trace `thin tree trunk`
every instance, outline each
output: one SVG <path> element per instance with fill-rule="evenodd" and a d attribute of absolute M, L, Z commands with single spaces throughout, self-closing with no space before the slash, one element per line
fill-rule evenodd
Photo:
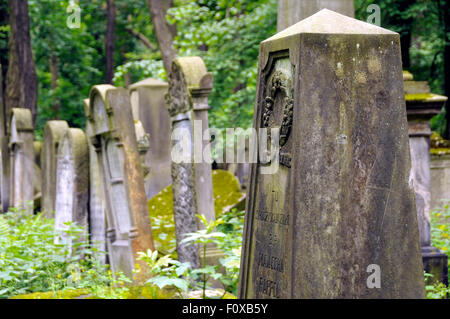
<path fill-rule="evenodd" d="M 445 88 L 445 95 L 450 98 L 450 0 L 446 0 L 444 6 L 444 28 L 446 33 L 445 36 L 444 61 Z M 444 135 L 446 139 L 450 139 L 450 102 L 446 102 L 446 129 Z"/>
<path fill-rule="evenodd" d="M 7 123 L 9 117 L 11 108 L 16 107 L 21 107 L 30 109 L 34 124 L 37 113 L 37 98 L 38 94 L 37 87 L 37 78 L 31 46 L 30 31 L 30 25 L 28 11 L 28 2 L 21 0 L 9 0 L 10 18 L 9 55 L 9 63 L 6 78 L 5 107 L 5 114 Z"/>
<path fill-rule="evenodd" d="M 165 69 L 168 75 L 170 72 L 171 64 L 176 55 L 176 52 L 173 45 L 173 41 L 176 34 L 176 29 L 175 25 L 170 25 L 167 23 L 166 16 L 168 9 L 173 7 L 174 0 L 147 0 L 150 12 L 150 14 L 155 31 L 156 36 L 161 53 Z"/>
<path fill-rule="evenodd" d="M 116 9 L 115 5 L 114 0 L 107 0 L 107 21 L 106 44 L 105 52 L 106 58 L 106 83 L 111 84 L 113 79 L 114 71 L 114 59 L 115 37 L 115 25 Z"/>
<path fill-rule="evenodd" d="M 49 64 L 50 64 L 51 82 L 51 90 L 53 91 L 57 89 L 58 87 L 58 81 L 59 77 L 58 68 L 59 61 L 58 57 L 53 54 L 51 54 Z M 53 114 L 54 112 L 55 118 L 56 119 L 60 119 L 60 113 L 59 115 L 60 107 L 60 102 L 58 98 L 54 95 Z"/>

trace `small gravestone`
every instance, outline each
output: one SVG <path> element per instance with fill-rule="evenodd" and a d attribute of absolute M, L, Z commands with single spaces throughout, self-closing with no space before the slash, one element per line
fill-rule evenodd
<path fill-rule="evenodd" d="M 91 88 L 89 103 L 88 118 L 93 130 L 91 137 L 91 141 L 98 155 L 102 184 L 106 207 L 107 239 L 107 247 L 109 260 L 113 271 L 121 271 L 128 276 L 132 275 L 138 252 L 154 250 L 149 216 L 147 209 L 144 182 L 141 169 L 139 154 L 129 96 L 127 89 L 117 88 L 110 85 L 98 85 Z M 146 267 L 144 262 L 139 261 L 143 269 Z"/>
<path fill-rule="evenodd" d="M 9 145 L 10 161 L 10 200 L 9 202 L 10 206 L 25 210 L 29 214 L 33 213 L 34 177 L 34 145 L 33 147 L 34 134 L 31 113 L 29 109 L 19 108 L 13 108 L 11 112 L 10 123 Z"/>
<path fill-rule="evenodd" d="M 279 32 L 316 13 L 322 9 L 328 9 L 345 15 L 350 17 L 354 17 L 354 0 L 278 0 L 277 30 Z"/>
<path fill-rule="evenodd" d="M 140 121 L 144 129 L 145 133 L 149 134 L 149 149 L 145 156 L 145 165 L 149 168 L 149 172 L 145 179 L 145 183 L 147 198 L 151 198 L 164 188 L 170 185 L 171 181 L 170 164 L 171 166 L 170 147 L 170 134 L 171 130 L 170 125 L 170 117 L 166 105 L 164 97 L 168 89 L 168 83 L 155 79 L 149 78 L 134 84 L 130 86 L 130 96 L 134 119 Z"/>
<path fill-rule="evenodd" d="M 279 135 L 279 144 L 270 149 L 270 161 L 260 155 L 258 163 L 251 164 L 242 253 L 239 296 L 243 298 L 424 298 L 425 291 L 413 187 L 410 178 L 411 171 L 402 75 L 399 34 L 325 9 L 261 43 L 257 92 L 254 124 L 260 138 L 266 129 Z"/>
<path fill-rule="evenodd" d="M 68 129 L 68 125 L 66 121 L 54 120 L 47 122 L 44 129 L 43 146 L 41 156 L 42 192 L 41 208 L 47 218 L 55 216 L 55 210 L 56 180 L 56 163 L 57 149 L 61 139 Z"/>
<path fill-rule="evenodd" d="M 206 67 L 202 59 L 198 57 L 183 57 L 175 59 L 172 65 L 169 80 L 169 92 L 167 96 L 167 104 L 172 124 L 172 157 L 171 174 L 173 183 L 174 215 L 176 228 L 177 248 L 178 257 L 181 262 L 189 262 L 193 268 L 199 268 L 199 261 L 198 248 L 196 244 L 180 244 L 187 233 L 195 232 L 198 228 L 196 214 L 205 215 L 208 221 L 215 219 L 211 172 L 211 163 L 203 158 L 204 145 L 210 142 L 203 139 L 203 134 L 208 128 L 208 96 L 212 89 L 212 74 L 207 72 Z"/>
<path fill-rule="evenodd" d="M 34 157 L 35 155 L 34 162 L 34 202 L 35 210 L 39 211 L 43 211 L 41 209 L 42 185 L 42 180 L 41 163 L 40 158 L 41 160 L 42 146 L 42 141 L 35 141 L 33 142 L 34 152 Z"/>
<path fill-rule="evenodd" d="M 56 166 L 55 211 L 55 229 L 59 234 L 56 238 L 56 242 L 71 242 L 62 231 L 68 229 L 65 223 L 72 222 L 87 229 L 88 225 L 88 199 L 89 177 L 89 158 L 87 141 L 85 133 L 81 129 L 75 128 L 69 128 L 60 139 L 57 151 Z"/>
<path fill-rule="evenodd" d="M 97 259 L 102 263 L 106 263 L 106 255 L 102 253 L 106 251 L 106 225 L 105 206 L 103 192 L 98 155 L 92 143 L 91 139 L 94 133 L 91 120 L 87 120 L 86 123 L 86 131 L 89 153 L 89 193 L 88 212 L 90 241 L 92 246 L 101 252 L 95 254 Z M 84 99 L 84 107 L 86 118 L 91 119 L 89 111 L 89 99 Z"/>

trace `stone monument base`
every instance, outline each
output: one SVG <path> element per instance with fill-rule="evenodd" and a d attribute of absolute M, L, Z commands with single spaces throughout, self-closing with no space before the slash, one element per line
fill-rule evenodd
<path fill-rule="evenodd" d="M 424 269 L 426 272 L 431 274 L 435 277 L 431 278 L 433 282 L 441 282 L 448 286 L 448 259 L 447 255 L 435 247 L 431 246 L 426 246 L 421 248 L 422 257 Z"/>

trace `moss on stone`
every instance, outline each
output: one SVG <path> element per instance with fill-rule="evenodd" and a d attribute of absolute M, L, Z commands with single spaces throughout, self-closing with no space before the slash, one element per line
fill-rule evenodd
<path fill-rule="evenodd" d="M 202 291 L 195 291 L 191 292 L 186 295 L 181 295 L 173 288 L 165 288 L 161 289 L 155 286 L 128 286 L 128 291 L 121 296 L 125 299 L 178 299 L 182 298 L 193 299 L 201 299 Z M 90 289 L 74 289 L 72 290 L 65 290 L 53 292 L 40 292 L 18 295 L 9 298 L 11 299 L 103 299 L 91 294 Z M 207 290 L 209 297 L 222 297 L 222 299 L 236 299 L 236 297 L 228 292 L 224 294 L 222 290 L 213 291 Z"/>
<path fill-rule="evenodd" d="M 405 100 L 408 101 L 421 101 L 426 100 L 433 97 L 434 95 L 431 93 L 418 93 L 416 94 L 405 94 Z"/>
<path fill-rule="evenodd" d="M 173 254 L 176 259 L 176 251 L 175 226 L 173 216 L 173 204 L 172 185 L 169 185 L 147 202 L 151 220 L 153 236 L 155 247 L 161 254 Z M 216 217 L 220 217 L 221 214 L 229 209 L 240 201 L 244 195 L 240 190 L 239 182 L 234 175 L 227 171 L 223 170 L 214 170 L 212 173 L 212 178 L 214 198 L 215 212 Z"/>
<path fill-rule="evenodd" d="M 54 291 L 46 292 L 39 292 L 27 294 L 18 295 L 8 298 L 11 299 L 76 299 L 83 296 L 88 296 L 91 292 L 87 289 L 74 289 L 72 290 L 65 290 L 53 292 Z"/>

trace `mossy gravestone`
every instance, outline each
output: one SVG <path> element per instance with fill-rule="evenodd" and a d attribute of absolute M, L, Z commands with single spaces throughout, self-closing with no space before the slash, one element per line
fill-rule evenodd
<path fill-rule="evenodd" d="M 54 217 L 56 186 L 56 164 L 57 148 L 62 137 L 69 128 L 66 121 L 55 120 L 46 122 L 44 130 L 43 147 L 41 155 L 42 192 L 42 201 L 41 199 L 42 210 L 47 218 Z"/>
<path fill-rule="evenodd" d="M 164 254 L 174 253 L 176 248 L 175 229 L 173 210 L 173 206 L 172 185 L 165 188 L 154 197 L 148 201 L 148 207 L 150 215 L 155 246 L 157 250 Z M 214 170 L 212 173 L 212 181 L 213 187 L 215 212 L 216 218 L 239 202 L 243 198 L 244 194 L 240 192 L 239 182 L 233 174 L 223 170 Z"/>
<path fill-rule="evenodd" d="M 423 298 L 425 292 L 413 188 L 410 182 L 410 160 L 401 63 L 399 34 L 325 9 L 262 42 L 259 59 L 259 71 L 254 124 L 259 136 L 262 128 L 280 128 L 279 170 L 272 174 L 264 174 L 263 163 L 251 164 L 243 243 L 239 293 L 240 298 Z"/>

